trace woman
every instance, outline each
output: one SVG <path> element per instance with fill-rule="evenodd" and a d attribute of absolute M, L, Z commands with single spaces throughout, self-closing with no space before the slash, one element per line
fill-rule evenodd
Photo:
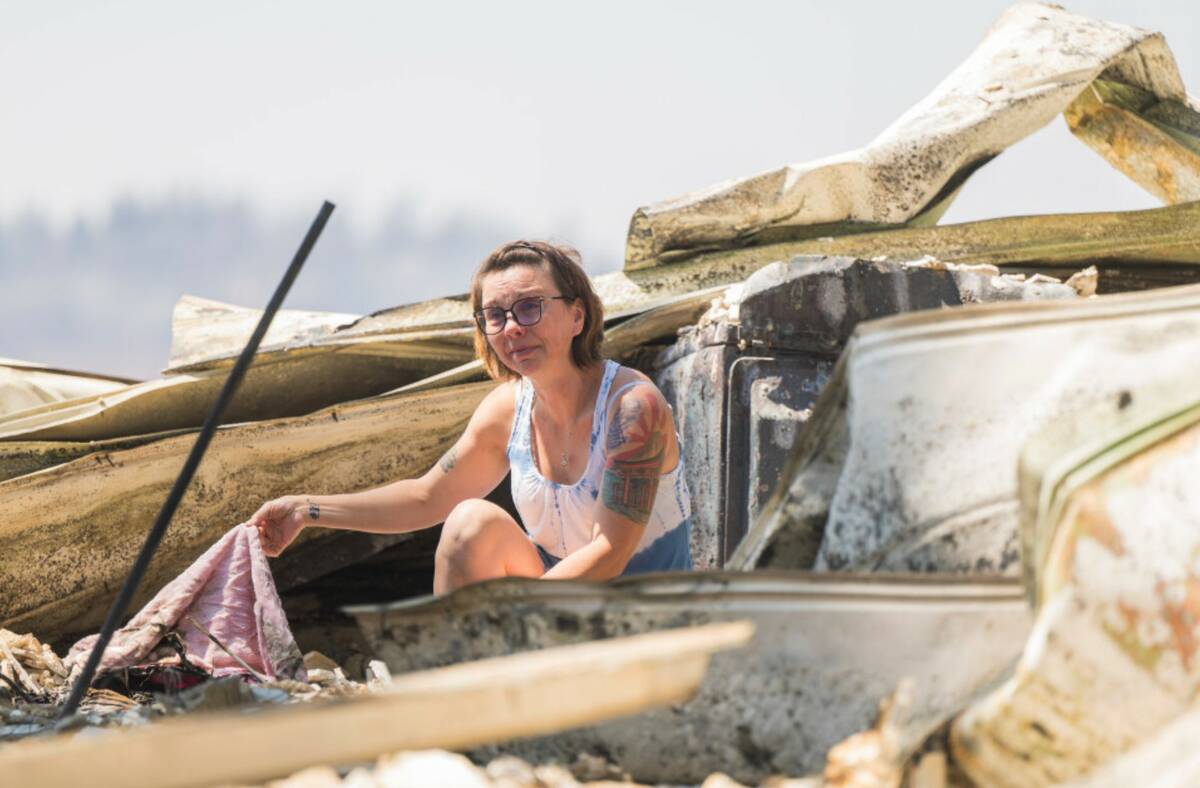
<path fill-rule="evenodd" d="M 678 441 L 668 405 L 656 387 L 641 373 L 601 358 L 603 308 L 573 250 L 542 242 L 518 241 L 501 246 L 485 259 L 472 278 L 470 298 L 476 321 L 475 347 L 490 376 L 503 382 L 477 408 L 460 440 L 423 476 L 354 494 L 282 497 L 264 504 L 249 521 L 258 528 L 267 555 L 276 556 L 308 525 L 380 533 L 401 533 L 444 523 L 435 558 L 434 592 L 441 595 L 470 583 L 505 576 L 606 580 L 625 573 L 691 568 L 689 502 Z M 483 499 L 512 471 L 512 495 L 524 529 L 503 509 Z"/>

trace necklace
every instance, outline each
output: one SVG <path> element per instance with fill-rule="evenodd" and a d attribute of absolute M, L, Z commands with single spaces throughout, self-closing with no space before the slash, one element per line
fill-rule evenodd
<path fill-rule="evenodd" d="M 559 466 L 562 471 L 566 471 L 569 459 L 569 451 L 571 444 L 575 422 L 571 421 L 568 425 L 566 431 L 566 439 L 561 450 Z M 539 401 L 535 390 L 533 394 L 533 403 L 532 407 L 536 409 Z"/>
<path fill-rule="evenodd" d="M 573 433 L 573 429 L 574 423 L 568 425 L 566 432 L 566 439 L 560 453 L 560 460 L 559 465 L 561 470 L 566 471 L 569 459 L 569 450 Z M 535 393 L 533 407 L 536 409 L 538 401 Z"/>
<path fill-rule="evenodd" d="M 572 428 L 568 426 L 566 441 L 563 446 L 561 454 L 560 468 L 565 471 L 567 469 L 568 459 L 568 449 L 571 442 L 572 432 Z"/>

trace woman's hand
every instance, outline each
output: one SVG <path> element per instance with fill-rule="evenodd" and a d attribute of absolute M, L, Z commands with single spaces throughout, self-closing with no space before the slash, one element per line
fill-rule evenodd
<path fill-rule="evenodd" d="M 247 522 L 258 530 L 260 540 L 264 553 L 270 557 L 277 557 L 294 540 L 305 524 L 305 506 L 303 500 L 295 496 L 285 496 L 264 503 Z"/>

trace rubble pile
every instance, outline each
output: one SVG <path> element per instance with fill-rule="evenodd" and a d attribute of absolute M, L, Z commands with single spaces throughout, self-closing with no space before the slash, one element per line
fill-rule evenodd
<path fill-rule="evenodd" d="M 133 689 L 128 675 L 119 671 L 102 675 L 87 693 L 73 719 L 60 722 L 61 707 L 74 677 L 63 672 L 45 680 L 42 691 L 36 693 L 12 683 L 0 688 L 0 741 L 14 741 L 34 735 L 67 729 L 139 726 L 160 718 L 203 711 L 316 701 L 361 695 L 378 685 L 378 680 L 358 681 L 348 678 L 343 670 L 335 664 L 333 669 L 312 668 L 306 681 L 284 679 L 248 682 L 241 677 L 209 678 L 186 689 L 175 687 L 160 688 L 156 691 Z M 305 664 L 326 665 L 333 662 L 316 651 L 305 656 Z M 48 662 L 63 664 L 48 647 L 43 647 Z M 0 662 L 0 674 L 7 675 L 10 664 Z M 34 642 L 32 636 L 27 635 L 20 639 Z"/>
<path fill-rule="evenodd" d="M 7 684 L 11 693 L 27 699 L 44 697 L 58 692 L 64 685 L 68 676 L 66 667 L 49 645 L 41 643 L 31 634 L 18 635 L 5 629 L 0 629 L 0 680 Z"/>
<path fill-rule="evenodd" d="M 264 501 L 302 488 L 317 494 L 360 490 L 424 472 L 452 444 L 492 385 L 473 356 L 468 299 L 460 294 L 362 315 L 280 312 L 134 600 L 141 609 L 117 635 L 77 716 L 59 722 L 58 711 L 107 609 L 258 312 L 185 295 L 176 307 L 170 360 L 160 379 L 137 382 L 0 359 L 0 504 L 10 516 L 0 530 L 0 770 L 46 784 L 351 786 L 392 785 L 1016 786 L 1153 784 L 1160 775 L 1193 775 L 1200 643 L 1200 504 L 1194 483 L 1200 464 L 1200 115 L 1162 35 L 1032 2 L 1007 9 L 973 53 L 928 96 L 861 150 L 779 168 L 638 208 L 631 219 L 624 270 L 593 279 L 606 310 L 605 353 L 650 375 L 674 409 L 691 500 L 695 572 L 624 578 L 607 584 L 501 579 L 436 598 L 426 596 L 436 534 L 379 535 L 311 529 L 271 563 L 241 523 Z M 1077 139 L 1163 202 L 1155 210 L 1010 217 L 947 226 L 937 223 L 975 170 L 1061 114 Z"/>

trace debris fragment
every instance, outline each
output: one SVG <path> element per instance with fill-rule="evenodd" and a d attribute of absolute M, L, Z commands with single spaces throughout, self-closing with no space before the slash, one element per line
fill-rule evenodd
<path fill-rule="evenodd" d="M 313 650 L 308 652 L 303 655 L 303 663 L 306 670 L 323 670 L 332 672 L 340 667 L 337 662 L 318 651 Z"/>
<path fill-rule="evenodd" d="M 167 585 L 114 635 L 101 660 L 100 672 L 142 665 L 169 632 L 179 631 L 188 661 L 215 676 L 241 674 L 271 678 L 304 678 L 303 660 L 292 636 L 255 528 L 240 524 L 229 531 L 190 567 Z M 82 666 L 98 637 L 90 635 L 73 646 L 65 663 L 70 667 Z M 159 659 L 157 664 L 175 664 L 185 657 Z"/>
<path fill-rule="evenodd" d="M 907 679 L 899 685 L 894 693 L 881 701 L 876 722 L 870 730 L 855 734 L 829 750 L 824 774 L 825 785 L 829 788 L 899 788 L 903 773 L 901 745 L 897 723 L 909 713 L 912 701 L 912 681 Z"/>
<path fill-rule="evenodd" d="M 1117 402 L 1120 392 L 1137 392 L 1172 380 L 1200 356 L 1200 286 L 1013 305 L 997 304 L 970 310 L 928 311 L 874 321 L 861 327 L 842 355 L 794 452 L 790 485 L 756 521 L 728 564 L 734 568 L 804 568 L 805 555 L 782 547 L 820 542 L 814 569 L 842 571 L 895 571 L 1020 574 L 1017 462 L 1026 443 L 1065 417 L 1097 403 Z M 1092 365 L 1103 358 L 1103 374 Z"/>
<path fill-rule="evenodd" d="M 1099 276 L 1097 268 L 1093 264 L 1071 275 L 1066 281 L 1066 285 L 1075 289 L 1080 297 L 1091 297 L 1096 295 L 1099 280 Z"/>
<path fill-rule="evenodd" d="M 0 749 L 0 774 L 21 774 L 30 784 L 65 784 L 82 772 L 95 784 L 120 784 L 129 788 L 166 788 L 262 779 L 326 763 L 357 762 L 396 750 L 426 747 L 462 747 L 552 732 L 678 703 L 694 694 L 714 653 L 747 645 L 755 628 L 745 621 L 663 631 L 465 664 L 400 677 L 387 689 L 332 703 L 293 704 L 269 714 L 208 714 L 175 721 L 170 725 L 150 725 L 105 738 L 102 748 L 78 737 L 26 741 Z M 280 747 L 280 741 L 304 741 L 304 747 Z"/>
<path fill-rule="evenodd" d="M 1124 407 L 1114 407 L 1112 400 L 1078 412 L 1028 447 L 1022 462 L 1022 543 L 1032 595 L 1038 605 L 1037 624 L 1012 678 L 990 695 L 971 705 L 954 723 L 950 742 L 955 762 L 979 784 L 1038 786 L 1082 778 L 1119 754 L 1153 737 L 1190 708 L 1200 688 L 1200 582 L 1193 557 L 1200 553 L 1200 492 L 1194 483 L 1200 463 L 1200 408 L 1192 369 L 1169 385 L 1139 390 Z"/>
<path fill-rule="evenodd" d="M 104 394 L 137 382 L 126 378 L 64 370 L 36 363 L 0 358 L 0 417 L 81 397 Z"/>
<path fill-rule="evenodd" d="M 1128 79 L 1098 79 L 1076 97 L 1063 113 L 1071 132 L 1116 168 L 1166 204 L 1173 204 L 1200 199 L 1200 114 L 1194 101 L 1186 95 L 1160 96 Z"/>
<path fill-rule="evenodd" d="M 878 699 L 893 692 L 902 677 L 913 676 L 918 689 L 906 718 L 897 720 L 907 739 L 920 740 L 951 718 L 967 701 L 1005 677 L 1028 635 L 1031 614 L 1017 581 L 974 583 L 954 578 L 849 576 L 844 574 L 725 572 L 712 571 L 626 578 L 612 583 L 554 582 L 515 578 L 464 588 L 446 596 L 346 608 L 359 624 L 370 651 L 386 661 L 397 682 L 411 672 L 483 658 L 691 624 L 696 621 L 753 620 L 761 635 L 739 654 L 716 658 L 695 696 L 685 704 L 602 725 L 478 748 L 467 753 L 479 763 L 506 753 L 534 762 L 558 762 L 571 767 L 578 753 L 602 754 L 614 767 L 641 781 L 698 784 L 717 771 L 753 785 L 774 774 L 805 775 L 823 769 L 828 749 L 851 734 L 869 727 L 878 715 Z M 882 631 L 889 632 L 887 649 L 862 648 Z M 924 644 L 932 637 L 940 647 L 927 650 Z M 803 672 L 780 667 L 805 665 Z M 704 747 L 693 745 L 702 734 Z"/>
<path fill-rule="evenodd" d="M 389 685 L 392 680 L 391 674 L 385 663 L 380 660 L 371 660 L 368 664 L 366 671 L 367 683 L 373 688 L 377 688 Z"/>

